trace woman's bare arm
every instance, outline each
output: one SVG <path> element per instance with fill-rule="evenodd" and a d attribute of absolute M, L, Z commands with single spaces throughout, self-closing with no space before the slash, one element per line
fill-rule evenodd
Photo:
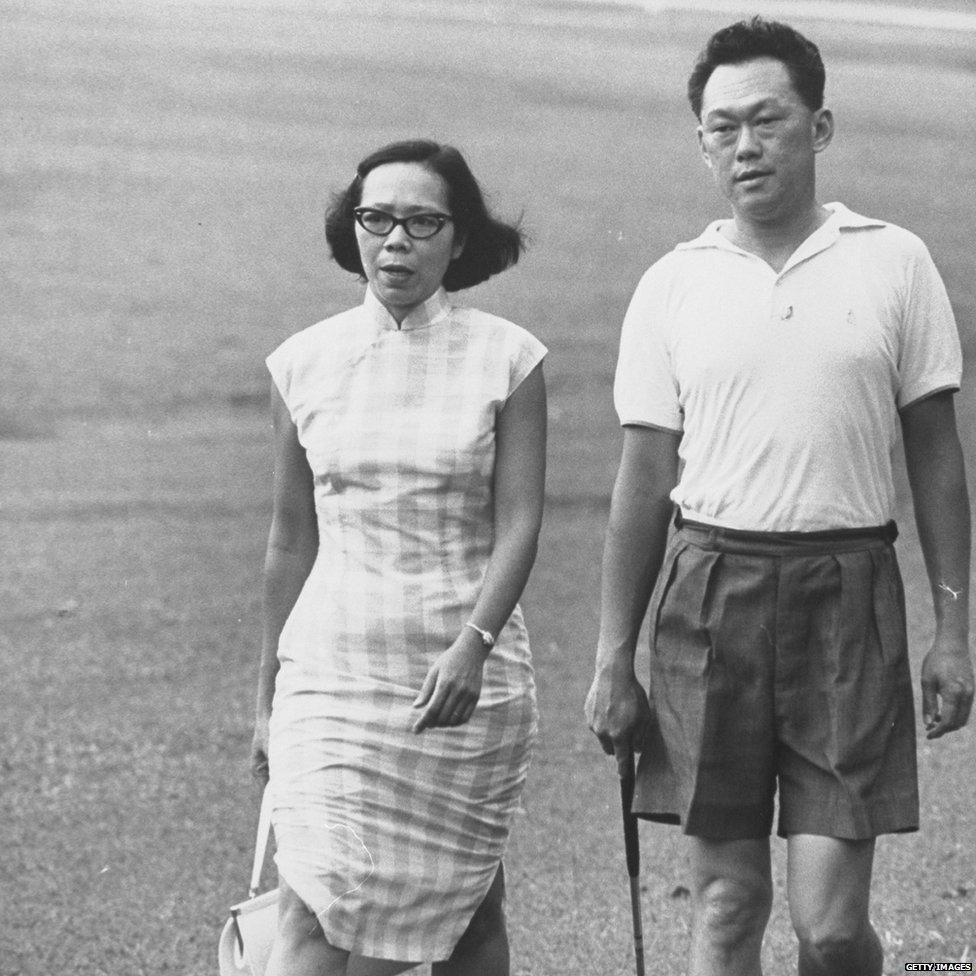
<path fill-rule="evenodd" d="M 494 484 L 494 544 L 481 591 L 472 613 L 472 622 L 496 636 L 512 613 L 526 583 L 536 555 L 544 498 L 546 440 L 546 395 L 541 363 L 535 368 L 510 397 L 497 418 Z M 465 626 L 451 647 L 432 665 L 414 705 L 422 710 L 413 729 L 418 732 L 428 727 L 461 725 L 469 720 L 480 696 L 483 665 L 490 651 L 475 630 Z"/>
<path fill-rule="evenodd" d="M 272 412 L 274 431 L 274 467 L 273 512 L 264 565 L 263 633 L 257 692 L 255 733 L 252 751 L 252 767 L 256 776 L 264 782 L 267 778 L 267 731 L 278 668 L 277 647 L 280 634 L 308 576 L 317 553 L 318 537 L 313 490 L 313 476 L 289 412 L 276 388 L 272 385 Z"/>

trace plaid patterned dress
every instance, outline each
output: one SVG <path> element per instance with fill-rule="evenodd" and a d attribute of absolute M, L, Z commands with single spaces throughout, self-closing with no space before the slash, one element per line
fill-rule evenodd
<path fill-rule="evenodd" d="M 537 721 L 533 674 L 522 613 L 516 608 L 486 662 L 481 699 L 469 724 L 413 734 L 413 701 L 432 662 L 454 641 L 471 614 L 492 548 L 494 451 L 496 411 L 545 355 L 545 347 L 517 325 L 472 309 L 451 307 L 441 290 L 397 325 L 368 290 L 365 303 L 292 336 L 267 359 L 270 372 L 292 416 L 313 473 L 320 542 L 318 558 L 281 634 L 269 749 L 278 865 L 283 880 L 315 911 L 331 944 L 367 956 L 418 962 L 447 959 L 493 880 L 522 791 Z"/>

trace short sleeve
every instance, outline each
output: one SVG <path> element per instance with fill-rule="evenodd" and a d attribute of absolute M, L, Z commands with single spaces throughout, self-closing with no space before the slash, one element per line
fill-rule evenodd
<path fill-rule="evenodd" d="M 287 355 L 283 347 L 279 347 L 266 357 L 266 364 L 275 385 L 283 398 L 287 400 L 287 396 L 290 377 L 290 373 Z"/>
<path fill-rule="evenodd" d="M 544 358 L 548 351 L 547 347 L 540 341 L 524 329 L 515 326 L 511 337 L 509 379 L 509 386 L 506 399 L 511 396 L 532 371 Z"/>
<path fill-rule="evenodd" d="M 955 390 L 959 388 L 962 370 L 961 346 L 954 316 L 944 284 L 926 247 L 916 239 L 917 247 L 909 260 L 898 365 L 898 383 L 897 404 L 900 409 L 928 395 L 943 390 Z"/>
<path fill-rule="evenodd" d="M 296 336 L 292 336 L 276 348 L 265 360 L 268 369 L 275 386 L 279 392 L 294 421 L 296 419 L 295 404 L 295 394 L 293 381 L 294 375 L 295 352 L 294 347 Z"/>
<path fill-rule="evenodd" d="M 668 324 L 664 308 L 665 285 L 655 265 L 643 276 L 633 296 L 624 319 L 614 383 L 614 403 L 621 425 L 641 425 L 679 431 L 683 430 L 683 418 L 679 398 L 679 391 L 668 346 Z"/>

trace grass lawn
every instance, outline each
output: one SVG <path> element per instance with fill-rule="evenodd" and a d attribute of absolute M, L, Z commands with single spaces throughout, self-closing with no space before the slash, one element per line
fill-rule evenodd
<path fill-rule="evenodd" d="M 216 972 L 215 942 L 229 902 L 244 895 L 256 806 L 246 765 L 258 644 L 260 570 L 269 510 L 270 466 L 263 356 L 288 334 L 359 300 L 360 286 L 327 262 L 320 215 L 330 193 L 350 178 L 356 160 L 383 142 L 420 133 L 459 144 L 502 214 L 522 216 L 533 246 L 517 269 L 477 289 L 469 301 L 527 326 L 550 346 L 551 433 L 549 499 L 540 558 L 524 600 L 537 666 L 543 733 L 507 863 L 514 974 L 526 976 L 632 973 L 629 912 L 614 771 L 581 720 L 596 633 L 598 561 L 619 440 L 609 395 L 620 317 L 644 267 L 725 210 L 698 159 L 683 83 L 696 51 L 721 18 L 502 0 L 352 3 L 96 1 L 86 5 L 0 0 L 0 103 L 4 353 L 0 360 L 0 831 L 0 976 L 208 976 Z M 821 163 L 822 197 L 912 228 L 927 241 L 948 285 L 969 354 L 976 303 L 971 238 L 975 217 L 971 38 L 843 29 L 810 26 L 824 53 L 839 133 Z M 971 728 L 933 746 L 921 741 L 923 831 L 879 842 L 873 914 L 894 974 L 907 962 L 970 959 L 976 946 L 976 864 L 972 812 L 976 741 Z M 689 914 L 676 831 L 641 827 L 648 971 L 681 972 Z M 901 542 L 916 670 L 931 633 L 927 590 L 903 481 L 899 483 Z M 770 975 L 790 974 L 793 942 L 782 900 L 782 847 L 776 843 L 777 904 L 765 951 Z M 971 470 L 976 395 L 965 391 L 958 405 Z"/>

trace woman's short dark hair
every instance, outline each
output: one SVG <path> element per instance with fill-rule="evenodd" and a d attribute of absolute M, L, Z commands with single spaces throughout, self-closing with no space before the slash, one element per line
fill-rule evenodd
<path fill-rule="evenodd" d="M 489 214 L 479 185 L 460 152 L 454 147 L 427 140 L 409 140 L 389 144 L 368 155 L 357 165 L 357 175 L 345 190 L 334 197 L 325 217 L 325 234 L 334 260 L 344 269 L 364 277 L 354 226 L 354 209 L 360 204 L 363 182 L 370 171 L 383 164 L 401 162 L 421 163 L 444 180 L 448 193 L 448 207 L 454 223 L 455 235 L 464 238 L 465 245 L 461 255 L 449 264 L 442 284 L 448 292 L 475 286 L 516 263 L 524 246 L 524 238 L 518 226 L 499 221 Z"/>
<path fill-rule="evenodd" d="M 712 36 L 699 56 L 688 81 L 688 97 L 696 117 L 701 118 L 703 92 L 709 78 L 716 67 L 727 64 L 738 64 L 758 58 L 768 57 L 781 61 L 787 70 L 794 88 L 802 101 L 813 112 L 823 107 L 825 80 L 825 69 L 817 46 L 791 27 L 779 22 L 766 20 L 758 16 L 748 20 L 739 21 L 717 32 Z"/>

